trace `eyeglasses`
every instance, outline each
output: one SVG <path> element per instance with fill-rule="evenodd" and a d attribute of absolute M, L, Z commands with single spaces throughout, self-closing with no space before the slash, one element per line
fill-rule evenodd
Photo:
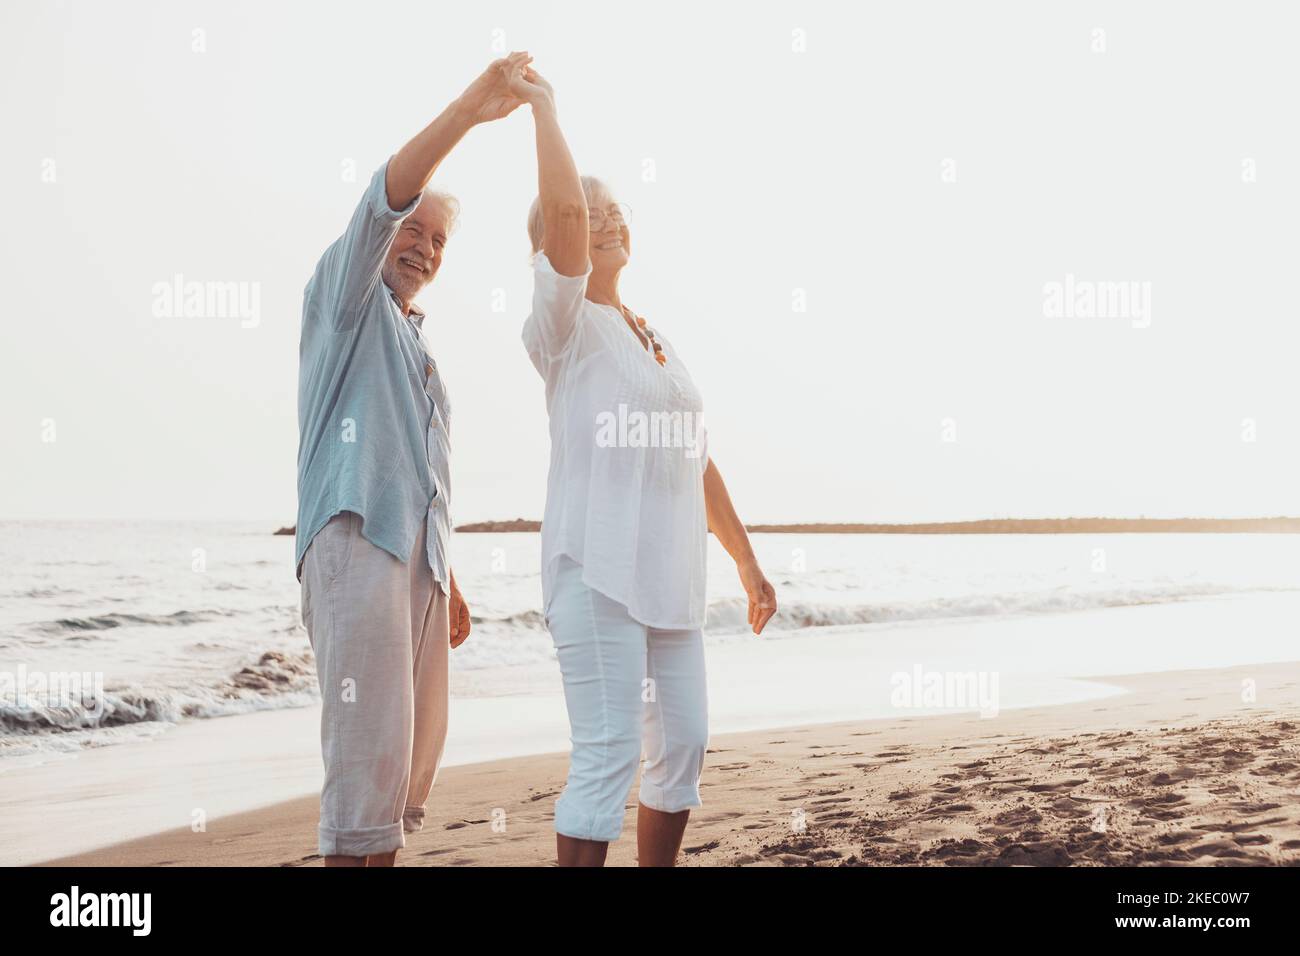
<path fill-rule="evenodd" d="M 616 228 L 621 228 L 631 222 L 631 208 L 623 203 L 615 203 L 611 210 L 589 209 L 589 227 L 591 232 L 601 231 L 605 228 L 607 220 L 612 221 Z"/>

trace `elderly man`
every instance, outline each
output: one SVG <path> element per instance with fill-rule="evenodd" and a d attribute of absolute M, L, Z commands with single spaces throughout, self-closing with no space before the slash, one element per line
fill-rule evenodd
<path fill-rule="evenodd" d="M 421 829 L 427 800 L 441 759 L 447 728 L 449 650 L 469 636 L 470 620 L 449 565 L 449 407 L 445 389 L 422 333 L 424 317 L 412 300 L 436 275 L 458 211 L 455 199 L 427 188 L 440 162 L 472 126 L 504 117 L 521 104 L 508 90 L 507 70 L 530 57 L 519 52 L 493 63 L 454 102 L 375 173 L 344 234 L 326 250 L 305 290 L 300 347 L 297 572 L 301 584 L 303 619 L 315 654 L 322 701 L 321 738 L 324 770 L 318 845 L 327 865 L 392 865 L 407 833 Z"/>

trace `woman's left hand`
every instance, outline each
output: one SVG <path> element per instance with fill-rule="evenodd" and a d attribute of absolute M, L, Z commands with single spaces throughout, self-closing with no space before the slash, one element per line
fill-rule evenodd
<path fill-rule="evenodd" d="M 738 565 L 739 576 L 748 598 L 748 623 L 756 636 L 760 634 L 767 623 L 777 610 L 777 604 L 774 589 L 756 562 Z"/>

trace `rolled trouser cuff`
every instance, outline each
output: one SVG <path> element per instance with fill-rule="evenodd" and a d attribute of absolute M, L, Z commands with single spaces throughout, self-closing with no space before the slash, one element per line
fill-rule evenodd
<path fill-rule="evenodd" d="M 581 810 L 571 810 L 563 797 L 556 801 L 554 826 L 557 833 L 571 838 L 602 842 L 613 842 L 619 839 L 622 830 L 624 813 L 620 802 L 620 811 L 616 814 L 599 814 Z"/>
<path fill-rule="evenodd" d="M 650 809 L 666 813 L 675 813 L 702 806 L 698 784 L 668 789 L 645 783 L 644 777 L 639 789 L 639 802 Z"/>
<path fill-rule="evenodd" d="M 402 848 L 405 844 L 402 823 L 395 823 L 375 827 L 347 829 L 338 829 L 322 826 L 318 828 L 320 856 L 344 856 L 359 857 L 390 852 Z"/>

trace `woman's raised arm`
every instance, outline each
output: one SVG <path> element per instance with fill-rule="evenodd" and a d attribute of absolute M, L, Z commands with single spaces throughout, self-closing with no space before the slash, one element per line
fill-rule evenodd
<path fill-rule="evenodd" d="M 553 91 L 549 83 L 527 64 L 517 63 L 510 72 L 510 91 L 532 107 L 535 122 L 540 206 L 543 224 L 542 250 L 556 272 L 565 276 L 585 275 L 589 269 L 588 249 L 589 235 L 587 206 L 578 171 L 558 123 Z"/>

